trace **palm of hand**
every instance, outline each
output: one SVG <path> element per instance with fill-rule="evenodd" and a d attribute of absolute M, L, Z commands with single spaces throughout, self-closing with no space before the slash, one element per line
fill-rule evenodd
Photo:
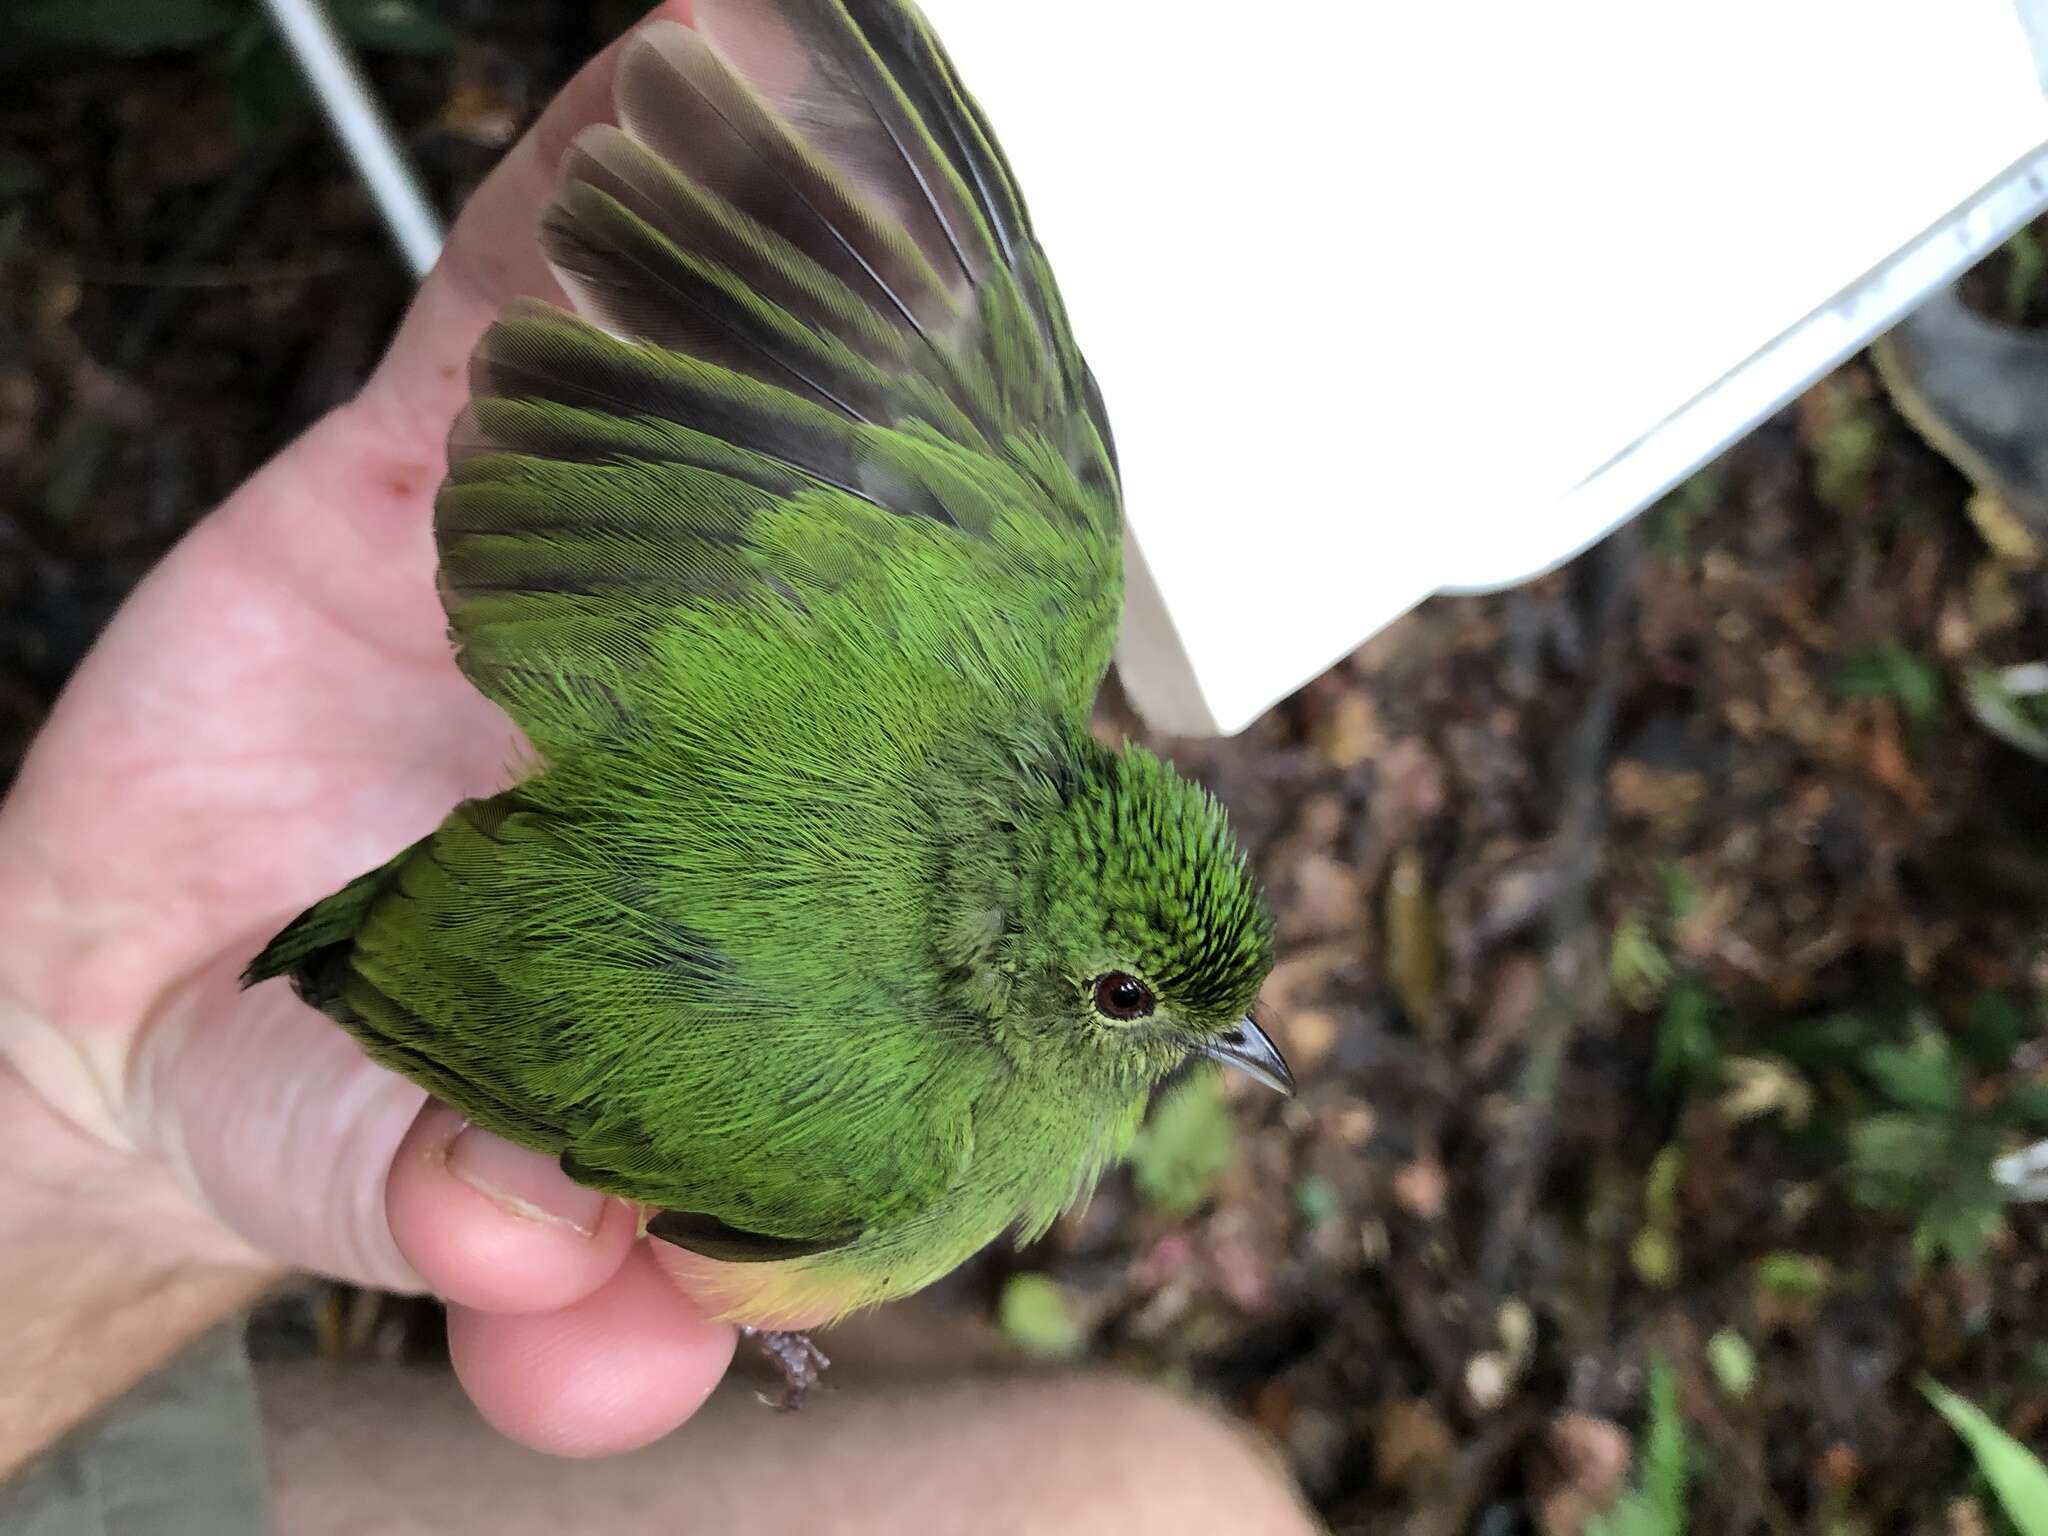
<path fill-rule="evenodd" d="M 429 510 L 471 343 L 503 302 L 521 291 L 554 294 L 531 234 L 567 137 L 606 111 L 609 56 L 585 71 L 477 194 L 385 361 L 359 399 L 306 433 L 193 531 L 137 591 L 71 683 L 0 814 L 0 930 L 29 937 L 0 957 L 0 1025 L 24 1013 L 56 1029 L 0 1028 L 0 1041 L 55 1107 L 115 1148 L 177 1167 L 201 1197 L 195 1241 L 258 1252 L 371 1284 L 428 1285 L 449 1298 L 456 1364 L 484 1412 L 514 1435 L 546 1448 L 588 1452 L 638 1444 L 685 1418 L 724 1367 L 732 1332 L 705 1324 L 634 1240 L 632 1214 L 612 1203 L 582 1230 L 516 1216 L 449 1175 L 445 1155 L 460 1122 L 363 1058 L 345 1036 L 277 986 L 241 993 L 237 974 L 281 920 L 432 828 L 456 800 L 500 786 L 520 749 L 513 727 L 455 670 L 434 588 Z M 544 1205 L 556 1174 L 495 1148 L 495 1184 Z"/>

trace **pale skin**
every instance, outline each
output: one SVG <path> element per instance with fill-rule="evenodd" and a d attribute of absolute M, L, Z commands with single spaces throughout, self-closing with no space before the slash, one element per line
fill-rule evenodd
<path fill-rule="evenodd" d="M 688 1419 L 726 1370 L 734 1330 L 708 1321 L 636 1231 L 635 1211 L 569 1184 L 548 1161 L 487 1137 L 360 1056 L 348 1039 L 277 984 L 242 993 L 235 977 L 280 921 L 433 827 L 454 801 L 499 787 L 520 749 L 514 730 L 455 670 L 433 586 L 430 506 L 474 339 L 515 294 L 560 295 L 535 249 L 534 228 L 573 132 L 609 115 L 610 51 L 583 70 L 472 198 L 386 357 L 360 395 L 287 448 L 193 531 L 132 596 L 69 685 L 0 813 L 0 1278 L 0 1472 L 14 1465 L 290 1266 L 447 1297 L 456 1370 L 483 1416 L 511 1438 L 550 1452 L 591 1456 L 643 1445 Z"/>
<path fill-rule="evenodd" d="M 737 1389 L 671 1445 L 579 1474 L 513 1448 L 592 1458 L 642 1448 L 692 1418 L 727 1371 L 736 1338 L 689 1299 L 699 1260 L 638 1236 L 638 1210 L 571 1185 L 549 1161 L 486 1135 L 362 1057 L 346 1035 L 275 983 L 244 993 L 236 976 L 283 920 L 432 828 L 456 800 L 500 787 L 522 747 L 514 730 L 455 670 L 434 590 L 430 510 L 472 343 L 510 297 L 559 294 L 533 242 L 561 152 L 578 128 L 609 116 L 612 49 L 581 72 L 471 200 L 386 357 L 359 397 L 293 443 L 190 534 L 134 594 L 71 682 L 0 809 L 0 1416 L 0 1480 L 296 1267 L 446 1298 L 459 1386 L 503 1441 L 451 1410 L 452 1387 L 419 1373 L 284 1371 L 263 1381 L 276 1523 L 279 1531 L 608 1529 L 685 1500 L 706 1530 L 729 1524 L 860 1532 L 920 1528 L 934 1508 L 973 1510 L 976 1530 L 1300 1532 L 1312 1526 L 1284 1482 L 1222 1421 L 1139 1385 L 1096 1379 L 851 1381 L 794 1421 L 767 1414 Z M 687 0 L 655 12 L 688 21 Z"/>

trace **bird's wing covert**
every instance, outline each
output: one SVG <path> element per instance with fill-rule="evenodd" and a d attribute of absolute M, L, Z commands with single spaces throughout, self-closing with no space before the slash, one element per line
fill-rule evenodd
<path fill-rule="evenodd" d="M 627 46 L 616 77 L 617 119 L 578 137 L 543 228 L 544 248 L 582 318 L 534 301 L 516 304 L 487 332 L 472 361 L 472 401 L 451 435 L 451 470 L 436 507 L 442 592 L 466 672 L 518 717 L 529 683 L 630 666 L 648 636 L 681 606 L 740 601 L 803 602 L 789 551 L 802 549 L 812 578 L 836 533 L 889 513 L 963 545 L 1025 542 L 1079 612 L 1049 645 L 1090 691 L 1113 643 L 1121 580 L 1117 479 L 1106 418 L 1004 158 L 921 15 L 898 0 L 697 0 L 695 29 L 657 22 Z M 858 561 L 833 570 L 843 587 Z"/>

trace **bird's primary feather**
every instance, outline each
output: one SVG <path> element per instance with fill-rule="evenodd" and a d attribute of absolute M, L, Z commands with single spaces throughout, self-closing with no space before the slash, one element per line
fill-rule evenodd
<path fill-rule="evenodd" d="M 527 732 L 536 765 L 514 790 L 459 807 L 438 831 L 288 926 L 251 968 L 251 979 L 283 973 L 383 1060 L 501 1135 L 553 1154 L 583 1183 L 664 1209 L 650 1230 L 715 1258 L 751 1261 L 721 1300 L 753 1321 L 842 1309 L 925 1285 L 1009 1226 L 1039 1231 L 1122 1150 L 1154 1081 L 1234 1026 L 1271 965 L 1265 912 L 1215 803 L 1147 753 L 1098 747 L 1087 720 L 1116 636 L 1122 590 L 1120 504 L 1107 423 L 1006 163 L 920 15 L 897 0 L 697 0 L 696 31 L 658 23 L 627 48 L 617 75 L 618 122 L 579 137 L 542 241 L 582 317 L 536 303 L 515 304 L 480 343 L 436 515 L 441 589 L 463 670 Z M 1107 1019 L 1090 989 L 1128 972 L 1156 991 L 1156 1014 Z"/>

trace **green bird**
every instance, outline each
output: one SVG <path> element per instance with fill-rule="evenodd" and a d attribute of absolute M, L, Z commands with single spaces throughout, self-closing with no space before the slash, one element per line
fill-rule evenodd
<path fill-rule="evenodd" d="M 1039 1234 L 1125 1150 L 1155 1086 L 1192 1060 L 1213 1057 L 1288 1092 L 1289 1069 L 1249 1013 L 1272 962 L 1268 912 L 1219 805 L 1147 750 L 1099 745 L 1089 715 L 1117 636 L 1123 586 L 1119 481 L 1105 412 L 1002 152 L 921 15 L 895 0 L 697 0 L 695 29 L 657 23 L 622 54 L 616 116 L 575 141 L 541 238 L 581 317 L 538 302 L 513 305 L 480 342 L 435 514 L 440 588 L 464 673 L 524 729 L 533 759 L 515 788 L 457 806 L 437 831 L 298 917 L 253 961 L 247 980 L 284 976 L 368 1051 L 492 1132 L 553 1156 L 575 1181 L 652 1208 L 647 1230 L 713 1260 L 710 1299 L 722 1315 L 767 1327 L 804 1326 L 926 1286 L 1007 1230 Z"/>

